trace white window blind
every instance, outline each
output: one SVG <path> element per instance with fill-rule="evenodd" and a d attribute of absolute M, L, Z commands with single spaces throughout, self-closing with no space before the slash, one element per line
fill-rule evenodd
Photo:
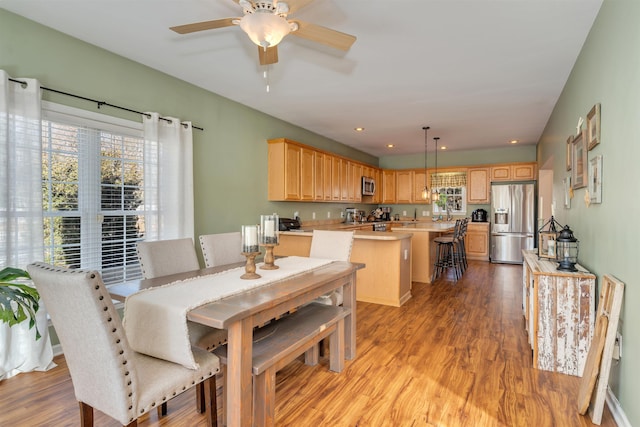
<path fill-rule="evenodd" d="M 100 271 L 106 285 L 138 279 L 142 277 L 136 253 L 136 243 L 144 238 L 145 215 L 143 210 L 144 142 L 140 124 L 60 106 L 49 104 L 43 115 L 43 199 L 45 246 L 45 262 L 72 268 L 95 269 Z"/>

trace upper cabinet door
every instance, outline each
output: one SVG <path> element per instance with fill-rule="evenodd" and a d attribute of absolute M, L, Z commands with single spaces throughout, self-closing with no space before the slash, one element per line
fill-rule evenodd
<path fill-rule="evenodd" d="M 523 163 L 521 164 L 515 164 L 511 165 L 511 170 L 512 180 L 517 181 L 536 180 L 536 163 Z"/>
<path fill-rule="evenodd" d="M 493 166 L 491 169 L 491 181 L 507 181 L 511 180 L 511 169 L 510 165 L 502 165 L 498 166 Z"/>
<path fill-rule="evenodd" d="M 396 173 L 396 203 L 413 203 L 413 186 L 414 172 L 411 170 L 397 170 Z"/>
<path fill-rule="evenodd" d="M 396 203 L 396 170 L 382 170 L 382 181 L 383 186 L 382 197 L 382 203 Z"/>
<path fill-rule="evenodd" d="M 528 181 L 536 179 L 536 171 L 537 167 L 535 162 L 529 162 L 525 163 L 516 163 L 491 166 L 491 181 Z"/>
<path fill-rule="evenodd" d="M 301 147 L 300 162 L 300 200 L 310 201 L 314 200 L 315 176 L 315 151 Z"/>
<path fill-rule="evenodd" d="M 490 173 L 489 168 L 470 168 L 467 172 L 467 202 L 470 204 L 486 204 L 490 203 L 489 189 L 490 183 L 489 177 Z"/>

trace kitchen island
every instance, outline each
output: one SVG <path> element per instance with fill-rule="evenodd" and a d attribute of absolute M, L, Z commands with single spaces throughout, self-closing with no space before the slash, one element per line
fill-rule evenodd
<path fill-rule="evenodd" d="M 406 222 L 401 226 L 392 226 L 392 234 L 400 233 L 402 234 L 411 233 L 413 237 L 411 241 L 412 264 L 411 268 L 412 274 L 412 281 L 424 283 L 431 283 L 431 279 L 436 255 L 436 248 L 437 244 L 433 243 L 433 239 L 445 233 L 454 231 L 455 222 L 422 222 L 410 223 Z"/>
<path fill-rule="evenodd" d="M 356 299 L 359 301 L 399 307 L 411 298 L 411 245 L 412 233 L 393 233 L 355 230 L 351 254 L 350 261 L 356 263 L 364 263 L 366 267 L 357 271 L 357 280 Z M 302 256 L 309 256 L 313 231 L 282 231 L 279 236 L 279 245 L 274 248 L 274 255 L 287 256 L 293 255 Z"/>

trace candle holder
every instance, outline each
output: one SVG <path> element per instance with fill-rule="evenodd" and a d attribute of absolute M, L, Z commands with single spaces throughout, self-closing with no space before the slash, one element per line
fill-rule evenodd
<path fill-rule="evenodd" d="M 267 270 L 274 270 L 280 268 L 274 264 L 274 260 L 273 247 L 279 244 L 279 236 L 278 232 L 279 226 L 279 216 L 275 213 L 271 215 L 261 215 L 260 224 L 260 231 L 259 240 L 260 246 L 265 247 L 264 264 L 259 268 Z"/>
<path fill-rule="evenodd" d="M 261 277 L 260 275 L 256 273 L 256 269 L 255 258 L 261 253 L 258 251 L 256 252 L 242 252 L 242 255 L 246 257 L 245 272 L 241 277 L 241 279 L 257 279 Z"/>
<path fill-rule="evenodd" d="M 274 244 L 263 244 L 259 245 L 265 248 L 264 264 L 260 266 L 261 269 L 268 270 L 272 270 L 279 269 L 279 266 L 274 264 L 275 259 L 274 255 L 273 250 L 276 245 Z"/>

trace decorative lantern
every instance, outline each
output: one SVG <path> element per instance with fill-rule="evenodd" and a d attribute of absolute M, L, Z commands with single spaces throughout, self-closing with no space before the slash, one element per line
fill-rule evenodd
<path fill-rule="evenodd" d="M 574 236 L 572 231 L 567 224 L 565 225 L 558 235 L 556 241 L 556 246 L 557 260 L 559 263 L 557 270 L 575 272 L 579 270 L 575 266 L 578 260 L 578 240 Z"/>
<path fill-rule="evenodd" d="M 552 216 L 538 231 L 538 258 L 546 258 L 554 261 L 557 259 L 556 246 L 556 241 L 559 233 L 557 227 L 555 226 L 562 227 Z"/>

